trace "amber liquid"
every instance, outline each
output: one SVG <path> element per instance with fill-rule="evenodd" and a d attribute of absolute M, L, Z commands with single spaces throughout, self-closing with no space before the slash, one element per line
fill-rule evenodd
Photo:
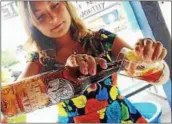
<path fill-rule="evenodd" d="M 158 71 L 151 73 L 150 72 L 146 73 L 141 76 L 136 76 L 136 78 L 146 81 L 152 83 L 157 83 L 160 78 L 161 78 L 163 71 L 164 70 L 158 70 Z"/>

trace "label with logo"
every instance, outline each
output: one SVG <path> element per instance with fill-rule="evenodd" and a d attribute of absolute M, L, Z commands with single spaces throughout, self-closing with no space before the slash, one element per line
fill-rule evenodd
<path fill-rule="evenodd" d="M 60 101 L 72 98 L 74 95 L 74 90 L 73 86 L 70 81 L 67 80 L 62 78 L 58 78 L 58 79 L 53 80 L 49 82 L 48 83 L 47 89 L 47 93 L 50 99 L 53 104 L 60 102 Z"/>

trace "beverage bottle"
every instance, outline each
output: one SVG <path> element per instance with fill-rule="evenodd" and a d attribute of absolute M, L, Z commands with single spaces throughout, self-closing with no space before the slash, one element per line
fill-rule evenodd
<path fill-rule="evenodd" d="M 117 61 L 121 60 L 122 62 L 122 67 L 119 72 L 119 74 L 133 78 L 134 78 L 146 81 L 151 84 L 156 85 L 162 84 L 166 83 L 166 82 L 169 78 L 169 76 L 170 72 L 168 67 L 165 61 L 164 60 L 158 61 L 154 63 L 155 62 L 143 62 L 140 57 L 134 51 L 127 48 L 122 48 L 122 49 L 119 53 L 117 59 Z M 134 72 L 130 73 L 129 72 L 131 71 L 126 71 L 129 67 L 130 66 L 132 68 L 131 66 L 136 66 L 135 69 L 131 70 L 132 71 Z"/>
<path fill-rule="evenodd" d="M 82 94 L 87 87 L 93 83 L 99 82 L 112 75 L 113 73 L 118 71 L 120 67 L 121 63 L 120 61 L 118 62 L 114 62 L 110 64 L 109 65 L 108 69 L 104 70 L 99 68 L 97 68 L 98 73 L 94 76 L 86 76 L 81 74 L 78 68 L 65 67 L 65 66 L 61 67 L 57 70 L 50 71 L 37 75 L 18 81 L 17 81 L 12 84 L 4 86 L 2 86 L 1 95 L 1 111 L 5 117 L 10 118 L 14 117 L 19 114 L 31 112 L 35 110 L 50 106 L 51 105 L 56 104 L 64 100 L 70 99 L 79 95 Z"/>

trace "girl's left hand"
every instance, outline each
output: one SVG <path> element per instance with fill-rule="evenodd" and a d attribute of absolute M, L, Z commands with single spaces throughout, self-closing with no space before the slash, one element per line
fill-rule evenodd
<path fill-rule="evenodd" d="M 147 63 L 152 63 L 163 60 L 165 57 L 167 53 L 167 51 L 159 41 L 156 41 L 156 42 L 149 38 L 144 38 L 146 39 L 140 39 L 136 44 L 134 49 L 136 53 L 137 57 L 138 55 L 140 59 L 141 59 L 139 63 L 131 62 L 130 62 L 126 68 L 129 75 L 131 75 L 135 73 L 137 67 L 139 66 L 140 62 Z"/>
<path fill-rule="evenodd" d="M 136 43 L 135 47 L 135 51 L 138 56 L 140 56 L 141 60 L 144 62 L 154 63 L 154 62 L 163 60 L 165 57 L 167 53 L 167 52 L 166 48 L 164 48 L 161 42 L 157 41 L 156 42 L 149 38 L 145 38 L 145 39 L 140 40 Z"/>

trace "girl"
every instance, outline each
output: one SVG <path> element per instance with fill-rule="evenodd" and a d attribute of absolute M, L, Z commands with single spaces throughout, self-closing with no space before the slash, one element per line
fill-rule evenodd
<path fill-rule="evenodd" d="M 53 69 L 57 69 L 59 65 L 65 65 L 73 67 L 79 67 L 80 72 L 85 75 L 95 75 L 96 71 L 97 63 L 104 69 L 108 68 L 107 67 L 107 62 L 108 62 L 115 58 L 121 49 L 121 48 L 126 47 L 132 49 L 131 47 L 115 34 L 102 29 L 98 31 L 92 31 L 86 28 L 86 27 L 82 21 L 78 16 L 74 7 L 71 2 L 57 1 L 25 1 L 23 2 L 19 2 L 20 10 L 27 33 L 30 37 L 29 41 L 33 43 L 37 47 L 37 52 L 31 54 L 31 58 L 25 70 L 21 75 L 19 79 L 24 78 L 38 74 L 42 72 L 48 71 Z M 85 122 L 90 123 L 117 123 L 126 122 L 143 123 L 147 122 L 146 120 L 126 98 L 121 96 L 119 91 L 117 87 L 116 78 L 116 74 L 113 74 L 111 77 L 99 83 L 96 83 L 90 86 L 82 95 L 72 99 L 63 101 L 57 105 L 59 114 L 58 115 L 58 122 L 81 123 Z M 166 55 L 167 51 L 160 42 L 155 42 L 150 39 L 141 39 L 135 46 L 134 51 L 141 57 L 143 62 L 155 62 L 164 59 Z M 56 61 L 51 61 L 53 57 Z"/>

